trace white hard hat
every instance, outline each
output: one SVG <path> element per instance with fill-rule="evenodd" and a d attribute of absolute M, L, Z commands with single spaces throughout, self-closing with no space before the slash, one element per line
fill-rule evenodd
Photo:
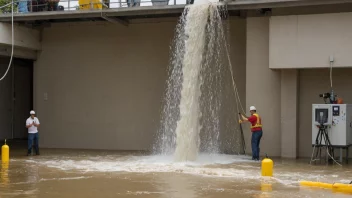
<path fill-rule="evenodd" d="M 35 111 L 31 110 L 33 111 L 30 111 L 30 113 L 31 115 L 35 115 Z"/>
<path fill-rule="evenodd" d="M 256 110 L 255 106 L 250 106 L 250 111 L 252 111 Z"/>

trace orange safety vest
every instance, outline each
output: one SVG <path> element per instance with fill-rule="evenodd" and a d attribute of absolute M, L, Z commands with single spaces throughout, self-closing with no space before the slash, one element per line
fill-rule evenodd
<path fill-rule="evenodd" d="M 252 114 L 257 118 L 256 124 L 253 126 L 252 124 L 251 128 L 261 128 L 262 127 L 261 120 L 260 116 L 259 115 L 255 113 L 256 114 Z"/>

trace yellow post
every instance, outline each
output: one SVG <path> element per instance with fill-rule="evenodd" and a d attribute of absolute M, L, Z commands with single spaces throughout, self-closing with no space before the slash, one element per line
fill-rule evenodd
<path fill-rule="evenodd" d="M 2 147 L 1 152 L 2 159 L 2 163 L 10 161 L 9 160 L 9 147 L 10 146 L 6 145 L 6 140 L 5 138 L 5 143 Z"/>
<path fill-rule="evenodd" d="M 269 159 L 267 155 L 266 156 L 262 161 L 261 167 L 262 171 L 261 169 L 262 173 L 262 176 L 268 176 L 272 177 L 273 175 L 273 161 L 270 159 Z"/>

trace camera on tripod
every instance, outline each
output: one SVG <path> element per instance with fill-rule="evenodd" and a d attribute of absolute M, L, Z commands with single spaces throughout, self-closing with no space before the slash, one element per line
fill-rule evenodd
<path fill-rule="evenodd" d="M 331 93 L 326 92 L 328 93 L 319 94 L 319 97 L 323 98 L 323 99 L 326 105 L 327 104 L 336 104 L 337 101 L 336 100 L 337 95 L 334 95 L 333 89 L 332 91 L 331 89 Z M 329 99 L 329 101 L 326 100 Z"/>
<path fill-rule="evenodd" d="M 325 99 L 330 98 L 330 93 L 322 93 L 324 94 L 319 94 L 319 98 L 320 97 Z"/>

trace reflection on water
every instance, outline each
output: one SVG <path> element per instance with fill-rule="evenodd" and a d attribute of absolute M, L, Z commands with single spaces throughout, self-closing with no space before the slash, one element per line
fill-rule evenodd
<path fill-rule="evenodd" d="M 261 191 L 266 192 L 271 192 L 272 190 L 272 184 L 270 183 L 261 182 L 260 188 L 261 186 Z"/>
<path fill-rule="evenodd" d="M 9 181 L 8 171 L 9 167 L 9 163 L 8 161 L 6 162 L 2 162 L 1 167 L 1 185 L 5 187 L 8 185 Z"/>
<path fill-rule="evenodd" d="M 197 189 L 192 182 L 188 177 L 183 177 L 179 175 L 171 175 L 167 177 L 161 176 L 157 177 L 159 181 L 163 183 L 163 185 L 159 186 L 159 191 L 164 192 L 162 191 L 167 191 L 168 192 L 162 195 L 166 198 L 171 197 L 184 197 L 193 198 L 197 197 Z"/>
<path fill-rule="evenodd" d="M 0 197 L 19 197 L 23 198 L 40 197 L 58 198 L 63 197 L 106 197 L 110 197 L 177 198 L 208 198 L 219 197 L 223 198 L 244 197 L 263 197 L 267 198 L 286 197 L 349 197 L 349 195 L 333 193 L 332 191 L 299 187 L 298 182 L 302 180 L 349 183 L 352 176 L 349 166 L 338 167 L 332 166 L 311 166 L 305 161 L 295 161 L 275 160 L 274 178 L 264 178 L 260 176 L 260 163 L 251 161 L 247 156 L 218 155 L 211 155 L 201 154 L 198 160 L 194 162 L 173 163 L 173 157 L 157 156 L 146 156 L 141 154 L 131 153 L 86 151 L 50 150 L 43 150 L 43 155 L 30 157 L 12 157 L 10 163 L 1 164 Z"/>

